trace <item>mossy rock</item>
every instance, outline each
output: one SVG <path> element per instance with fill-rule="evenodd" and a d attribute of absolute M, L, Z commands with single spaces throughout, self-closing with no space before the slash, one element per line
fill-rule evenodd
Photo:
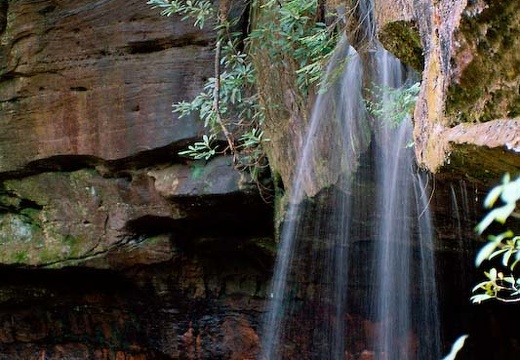
<path fill-rule="evenodd" d="M 450 119 L 451 125 L 467 122 L 484 122 L 495 119 L 504 118 L 513 118 L 520 115 L 520 93 L 519 89 L 520 77 L 520 11 L 520 1 L 498 1 L 488 1 L 488 6 L 481 12 L 476 14 L 469 11 L 465 12 L 456 35 L 456 42 L 460 45 L 452 59 L 455 77 L 454 82 L 448 87 L 446 105 L 446 114 Z"/>
<path fill-rule="evenodd" d="M 93 210 L 99 209 L 100 199 L 95 190 L 95 180 L 98 176 L 94 171 L 88 170 L 66 173 L 46 173 L 19 179 L 4 180 L 0 206 L 5 211 L 0 214 L 0 263 L 39 266 L 45 266 L 55 264 L 73 259 L 88 257 L 91 250 L 95 248 L 103 233 L 103 229 L 95 226 L 96 219 L 92 219 Z"/>
<path fill-rule="evenodd" d="M 417 26 L 414 22 L 408 21 L 396 21 L 384 25 L 378 33 L 379 40 L 384 47 L 398 58 L 401 62 L 410 66 L 421 73 L 424 68 L 424 61 L 423 50 L 419 33 Z"/>

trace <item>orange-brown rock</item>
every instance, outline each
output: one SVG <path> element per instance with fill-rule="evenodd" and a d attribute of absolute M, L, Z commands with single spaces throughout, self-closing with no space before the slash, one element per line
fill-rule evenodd
<path fill-rule="evenodd" d="M 242 318 L 235 319 L 231 318 L 227 318 L 222 325 L 224 334 L 223 345 L 231 350 L 230 360 L 252 360 L 256 359 L 260 348 L 260 340 L 257 333 L 246 319 Z"/>
<path fill-rule="evenodd" d="M 11 171 L 23 168 L 28 162 L 58 155 L 91 155 L 108 160 L 124 158 L 146 150 L 160 147 L 197 136 L 201 125 L 189 119 L 180 119 L 170 111 L 172 102 L 191 99 L 199 92 L 204 81 L 212 72 L 212 34 L 178 18 L 164 18 L 143 1 L 49 1 L 40 2 L 18 1 L 8 3 L 5 28 L 0 35 L 0 125 L 3 130 L 0 136 L 0 171 Z"/>

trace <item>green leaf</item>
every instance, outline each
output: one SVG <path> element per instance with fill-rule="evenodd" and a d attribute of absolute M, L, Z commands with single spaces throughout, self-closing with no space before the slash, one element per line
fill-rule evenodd
<path fill-rule="evenodd" d="M 495 187 L 489 192 L 484 201 L 484 207 L 489 208 L 491 208 L 500 196 L 502 192 L 503 188 L 504 187 L 500 185 Z"/>
<path fill-rule="evenodd" d="M 483 301 L 495 298 L 496 297 L 486 294 L 477 294 L 479 295 L 475 295 L 470 298 L 473 303 L 475 303 L 479 304 Z"/>
<path fill-rule="evenodd" d="M 502 261 L 502 265 L 506 267 L 508 266 L 510 258 L 513 253 L 513 250 L 509 249 L 504 255 Z"/>
<path fill-rule="evenodd" d="M 505 277 L 502 279 L 503 281 L 513 285 L 516 283 L 516 279 L 512 276 L 507 276 L 509 277 Z"/>
<path fill-rule="evenodd" d="M 496 281 L 498 274 L 496 268 L 491 268 L 488 274 L 486 271 L 485 274 L 491 281 Z"/>
<path fill-rule="evenodd" d="M 481 265 L 484 260 L 488 260 L 491 255 L 495 250 L 499 244 L 499 242 L 489 242 L 479 251 L 476 257 L 475 263 L 477 267 Z"/>
<path fill-rule="evenodd" d="M 489 255 L 488 259 L 490 260 L 497 256 L 502 254 L 508 251 L 507 249 L 502 249 L 495 251 L 491 254 Z M 498 247 L 501 244 L 497 244 Z"/>
<path fill-rule="evenodd" d="M 482 234 L 489 226 L 495 219 L 494 214 L 491 212 L 485 215 L 485 216 L 478 224 L 475 228 L 475 230 L 478 234 Z"/>
<path fill-rule="evenodd" d="M 515 203 L 511 203 L 513 204 L 508 204 L 501 207 L 493 210 L 492 212 L 495 219 L 497 221 L 503 224 L 515 209 L 516 205 Z"/>
<path fill-rule="evenodd" d="M 452 346 L 450 353 L 445 357 L 441 360 L 454 360 L 457 354 L 462 348 L 464 345 L 465 340 L 468 338 L 468 335 L 462 335 L 456 340 Z"/>
<path fill-rule="evenodd" d="M 516 203 L 520 198 L 520 176 L 518 179 L 513 182 L 508 183 L 502 186 L 502 193 L 500 197 L 502 201 L 509 204 Z"/>
<path fill-rule="evenodd" d="M 520 253 L 517 252 L 515 257 L 515 261 L 510 265 L 510 269 L 513 270 L 520 261 L 519 257 Z"/>
<path fill-rule="evenodd" d="M 472 292 L 474 292 L 478 290 L 485 290 L 486 288 L 490 283 L 490 282 L 488 279 L 487 281 L 481 282 L 474 286 L 472 290 Z"/>

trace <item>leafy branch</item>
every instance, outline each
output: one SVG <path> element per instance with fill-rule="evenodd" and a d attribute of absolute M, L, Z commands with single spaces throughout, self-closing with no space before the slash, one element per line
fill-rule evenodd
<path fill-rule="evenodd" d="M 238 30 L 237 22 L 247 11 L 243 9 L 243 14 L 229 19 L 230 0 L 222 0 L 218 6 L 207 0 L 148 0 L 148 4 L 160 9 L 164 16 L 179 15 L 184 20 L 194 19 L 194 25 L 202 28 L 206 24 L 211 22 L 216 33 L 214 76 L 207 80 L 201 93 L 191 100 L 173 104 L 173 111 L 182 117 L 196 113 L 203 122 L 208 134 L 178 154 L 195 159 L 208 159 L 220 153 L 232 153 L 236 167 L 249 171 L 255 180 L 267 165 L 263 144 L 268 141 L 261 130 L 266 116 L 265 106 L 275 106 L 275 104 L 261 103 L 257 88 L 260 81 L 253 57 L 258 56 L 260 52 L 267 53 L 271 64 L 282 64 L 289 60 L 297 65 L 292 69 L 297 80 L 295 84 L 301 92 L 306 94 L 308 89 L 319 81 L 323 72 L 324 64 L 334 48 L 337 40 L 335 29 L 339 21 L 337 17 L 327 26 L 319 14 L 321 4 L 316 0 L 292 0 L 281 2 L 274 0 L 254 0 L 246 6 L 262 13 L 262 18 L 271 20 L 257 22 L 256 27 L 250 26 L 248 34 Z M 216 147 L 216 139 L 223 138 L 227 141 L 227 147 Z"/>
<path fill-rule="evenodd" d="M 187 149 L 180 152 L 179 151 L 179 155 L 183 156 L 187 156 L 191 157 L 196 160 L 201 159 L 208 160 L 212 157 L 217 153 L 217 146 L 214 145 L 215 136 L 213 135 L 208 136 L 203 134 L 202 140 L 194 143 L 193 145 L 189 145 Z"/>
<path fill-rule="evenodd" d="M 215 118 L 216 122 L 220 125 L 222 131 L 228 143 L 229 149 L 234 155 L 235 148 L 231 133 L 227 128 L 222 119 L 220 112 L 220 90 L 221 76 L 220 63 L 221 45 L 220 41 L 217 41 L 216 48 L 214 65 L 215 67 L 215 82 L 213 98 L 213 110 L 215 114 Z"/>
<path fill-rule="evenodd" d="M 480 282 L 473 289 L 474 294 L 471 298 L 472 302 L 479 303 L 486 300 L 493 299 L 504 302 L 520 302 L 520 279 L 516 277 L 513 273 L 516 266 L 520 261 L 520 235 L 515 235 L 512 231 L 508 230 L 498 235 L 488 235 L 489 242 L 478 252 L 475 262 L 477 267 L 487 260 L 491 260 L 497 257 L 502 257 L 501 265 L 510 273 L 506 275 L 502 272 L 493 267 L 488 271 L 484 273 L 488 280 Z M 520 176 L 511 181 L 510 175 L 506 174 L 503 178 L 501 184 L 493 188 L 485 198 L 484 205 L 487 208 L 491 208 L 500 200 L 501 204 L 490 211 L 479 223 L 475 229 L 480 235 L 494 222 L 504 224 L 509 217 L 520 219 L 520 213 L 516 212 L 517 203 L 520 199 Z"/>
<path fill-rule="evenodd" d="M 392 128 L 399 126 L 406 117 L 410 115 L 414 108 L 417 100 L 420 89 L 420 83 L 418 82 L 410 85 L 397 88 L 386 86 L 374 85 L 374 90 L 367 89 L 373 100 L 366 100 L 367 109 L 373 116 L 383 121 Z"/>
<path fill-rule="evenodd" d="M 227 16 L 229 1 L 225 0 L 220 2 L 218 12 L 213 3 L 205 0 L 184 1 L 151 0 L 147 2 L 154 8 L 162 8 L 161 14 L 167 16 L 175 14 L 183 16 L 182 20 L 195 19 L 194 25 L 201 27 L 211 19 L 215 24 L 214 29 L 218 33 L 215 48 L 214 77 L 209 78 L 205 84 L 202 92 L 191 101 L 183 101 L 173 105 L 173 112 L 179 113 L 180 118 L 196 112 L 210 133 L 203 140 L 194 144 L 185 151 L 180 151 L 180 155 L 198 159 L 203 158 L 207 160 L 218 153 L 230 152 L 235 155 L 236 146 L 233 132 L 230 128 L 237 128 L 235 119 L 240 118 L 239 122 L 245 122 L 245 116 L 255 120 L 259 117 L 252 115 L 247 109 L 258 109 L 254 97 L 245 95 L 247 93 L 252 93 L 251 89 L 254 83 L 254 76 L 252 67 L 247 64 L 247 55 L 239 50 L 242 33 L 232 31 L 237 19 L 228 20 Z M 216 150 L 210 146 L 220 132 L 227 141 L 228 147 L 219 151 L 210 151 L 209 149 Z"/>
<path fill-rule="evenodd" d="M 194 0 L 178 1 L 156 0 L 150 0 L 146 3 L 153 6 L 151 8 L 158 8 L 162 9 L 160 14 L 164 16 L 170 16 L 176 14 L 183 15 L 182 20 L 183 21 L 190 19 L 195 19 L 194 25 L 202 29 L 207 19 L 214 17 L 214 6 L 212 2 L 207 0 Z"/>

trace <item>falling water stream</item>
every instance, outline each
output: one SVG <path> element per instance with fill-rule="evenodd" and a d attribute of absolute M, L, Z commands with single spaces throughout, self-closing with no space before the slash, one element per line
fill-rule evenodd
<path fill-rule="evenodd" d="M 409 145 L 412 138 L 412 123 L 407 117 L 399 125 L 391 125 L 384 117 L 376 119 L 368 114 L 363 96 L 367 83 L 380 87 L 401 88 L 411 76 L 395 57 L 376 44 L 367 56 L 360 56 L 344 37 L 338 45 L 329 65 L 324 87 L 315 104 L 292 189 L 272 283 L 270 308 L 264 324 L 262 345 L 263 359 L 359 359 L 363 351 L 372 353 L 374 358 L 390 360 L 439 359 L 439 333 L 430 219 L 427 188 L 416 166 L 413 149 Z"/>

